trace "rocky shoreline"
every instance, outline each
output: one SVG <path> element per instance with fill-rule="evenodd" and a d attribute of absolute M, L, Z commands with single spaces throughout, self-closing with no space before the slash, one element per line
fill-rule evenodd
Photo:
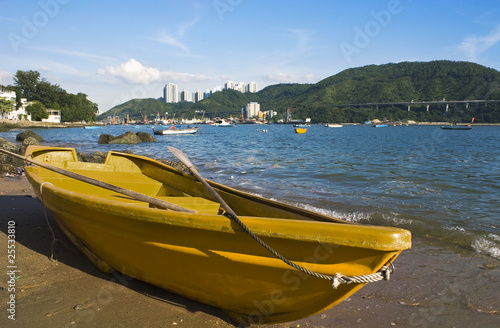
<path fill-rule="evenodd" d="M 53 123 L 46 122 L 30 121 L 20 121 L 4 120 L 0 120 L 0 132 L 4 132 L 12 130 L 24 129 L 39 128 L 60 128 L 81 127 L 90 126 L 96 124 L 90 124 L 78 122 Z"/>

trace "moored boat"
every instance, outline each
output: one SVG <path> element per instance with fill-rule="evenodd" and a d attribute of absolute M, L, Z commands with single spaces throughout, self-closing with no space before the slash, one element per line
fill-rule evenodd
<path fill-rule="evenodd" d="M 213 124 L 216 126 L 219 127 L 233 127 L 235 126 L 231 123 L 227 121 L 222 121 L 218 123 Z"/>
<path fill-rule="evenodd" d="M 153 128 L 153 131 L 154 135 L 168 135 L 187 134 L 194 134 L 200 129 L 199 127 L 189 128 L 178 128 L 175 126 L 171 126 L 167 129 L 156 130 L 158 129 Z"/>
<path fill-rule="evenodd" d="M 26 167 L 26 175 L 38 197 L 49 210 L 60 227 L 77 246 L 103 271 L 110 273 L 113 269 L 181 295 L 224 309 L 238 322 L 263 323 L 290 321 L 319 312 L 337 304 L 362 287 L 368 281 L 344 283 L 343 279 L 378 276 L 390 273 L 390 264 L 401 252 L 411 247 L 411 234 L 403 229 L 354 224 L 329 216 L 243 192 L 211 181 L 207 181 L 234 211 L 249 230 L 289 260 L 311 271 L 317 275 L 307 274 L 286 263 L 254 240 L 246 230 L 236 225 L 220 205 L 194 177 L 146 157 L 110 151 L 103 164 L 78 162 L 76 149 L 38 146 L 29 146 L 26 153 L 35 165 Z M 143 195 L 134 197 L 84 182 L 79 177 L 46 167 L 46 164 Z M 152 199 L 175 205 L 181 209 L 166 209 Z"/>
<path fill-rule="evenodd" d="M 441 129 L 448 130 L 471 130 L 472 128 L 472 126 L 470 125 L 451 125 L 447 126 L 441 126 Z"/>
<path fill-rule="evenodd" d="M 339 128 L 344 126 L 341 124 L 335 124 L 331 123 L 329 124 L 325 124 L 325 127 L 334 128 Z"/>

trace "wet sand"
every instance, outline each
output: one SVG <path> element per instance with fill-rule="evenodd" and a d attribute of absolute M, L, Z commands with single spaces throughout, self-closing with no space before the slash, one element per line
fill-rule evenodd
<path fill-rule="evenodd" d="M 176 295 L 118 273 L 106 274 L 99 271 L 72 245 L 47 212 L 47 222 L 42 204 L 34 195 L 31 186 L 23 177 L 0 178 L 0 256 L 3 272 L 0 282 L 0 327 L 235 327 L 223 311 Z M 390 327 L 394 326 L 417 327 L 500 327 L 500 261 L 490 257 L 478 255 L 467 250 L 453 249 L 414 238 L 413 249 L 404 252 L 395 262 L 396 270 L 390 280 L 369 284 L 338 306 L 309 318 L 268 327 Z M 15 292 L 10 291 L 7 235 L 9 221 L 15 221 L 15 265 L 17 269 L 14 280 Z M 8 303 L 12 294 L 15 294 L 15 321 L 9 318 Z M 56 240 L 53 244 L 52 228 Z"/>

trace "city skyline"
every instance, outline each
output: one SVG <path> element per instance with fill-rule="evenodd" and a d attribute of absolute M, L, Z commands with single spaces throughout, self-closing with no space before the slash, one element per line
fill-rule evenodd
<path fill-rule="evenodd" d="M 167 83 L 163 89 L 163 101 L 167 103 L 176 103 L 184 101 L 188 101 L 195 102 L 200 101 L 207 98 L 215 92 L 230 89 L 238 91 L 244 93 L 249 92 L 254 93 L 258 91 L 258 86 L 256 82 L 251 82 L 247 83 L 241 82 L 234 82 L 229 80 L 222 86 L 217 86 L 202 92 L 198 89 L 192 92 L 190 97 L 189 91 L 183 88 L 180 92 L 178 86 L 178 85 L 174 83 Z"/>
<path fill-rule="evenodd" d="M 2 31 L 0 42 L 0 85 L 10 85 L 17 70 L 36 70 L 50 83 L 59 85 L 70 93 L 85 93 L 91 101 L 98 104 L 101 113 L 134 98 L 160 98 L 165 82 L 175 83 L 187 90 L 207 90 L 232 78 L 258 83 L 260 89 L 280 83 L 315 83 L 349 68 L 412 61 L 452 60 L 473 62 L 500 70 L 500 2 L 491 0 L 471 2 L 466 0 L 446 1 L 415 0 L 335 1 L 248 1 L 236 0 L 143 1 L 117 0 L 104 1 L 27 0 L 23 1 L 0 1 L 0 27 Z"/>

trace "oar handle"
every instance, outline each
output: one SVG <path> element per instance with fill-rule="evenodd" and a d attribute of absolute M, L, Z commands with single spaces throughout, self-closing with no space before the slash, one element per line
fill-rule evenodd
<path fill-rule="evenodd" d="M 17 158 L 25 160 L 25 161 L 44 168 L 69 177 L 93 185 L 119 193 L 133 198 L 137 200 L 143 201 L 164 209 L 168 209 L 176 211 L 185 212 L 196 213 L 196 211 L 174 204 L 149 196 L 127 189 L 123 188 L 101 181 L 82 175 L 45 163 L 37 161 L 28 157 L 25 157 L 0 148 L 0 151 Z"/>

